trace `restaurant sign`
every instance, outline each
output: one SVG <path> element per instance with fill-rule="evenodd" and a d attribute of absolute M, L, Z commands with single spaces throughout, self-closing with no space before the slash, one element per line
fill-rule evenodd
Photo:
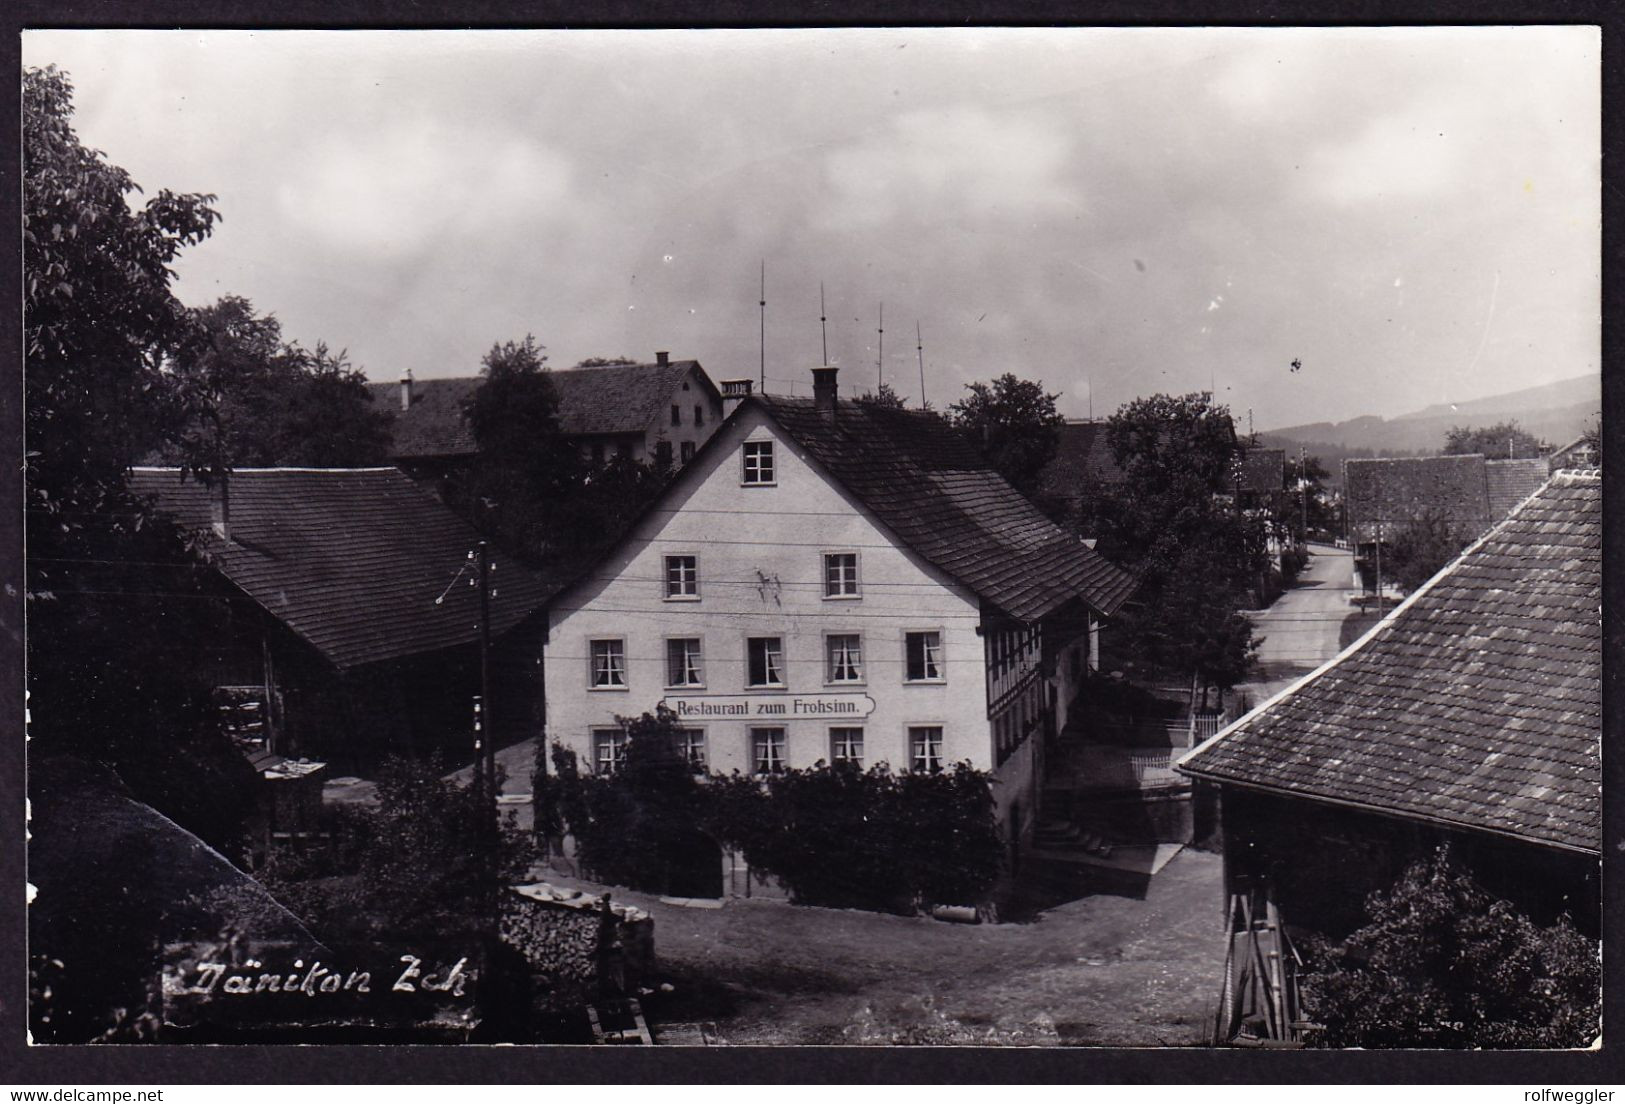
<path fill-rule="evenodd" d="M 661 704 L 674 713 L 679 721 L 699 721 L 725 719 L 754 720 L 838 720 L 867 718 L 874 710 L 874 700 L 866 694 L 837 694 L 818 695 L 770 694 L 740 695 L 706 695 L 686 697 L 667 697 Z"/>

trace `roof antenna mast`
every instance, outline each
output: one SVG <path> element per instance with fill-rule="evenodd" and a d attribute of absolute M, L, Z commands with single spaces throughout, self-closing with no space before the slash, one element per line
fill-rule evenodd
<path fill-rule="evenodd" d="M 925 409 L 926 405 L 925 392 L 925 376 L 923 364 L 923 341 L 921 337 L 920 324 L 918 319 L 916 323 L 917 339 L 917 354 L 919 365 L 921 396 L 921 408 Z"/>
<path fill-rule="evenodd" d="M 822 364 L 828 367 L 829 361 L 827 350 L 827 320 L 825 306 L 825 299 L 824 284 L 821 280 L 820 287 L 820 316 L 823 359 Z"/>
<path fill-rule="evenodd" d="M 879 324 L 877 332 L 879 336 L 877 354 L 877 396 L 879 393 L 879 389 L 884 386 L 883 381 L 883 337 L 884 333 L 883 322 L 884 317 L 883 310 L 883 301 L 879 305 Z"/>
<path fill-rule="evenodd" d="M 760 321 L 760 373 L 759 391 L 765 394 L 765 258 L 761 263 L 761 277 L 759 301 Z"/>

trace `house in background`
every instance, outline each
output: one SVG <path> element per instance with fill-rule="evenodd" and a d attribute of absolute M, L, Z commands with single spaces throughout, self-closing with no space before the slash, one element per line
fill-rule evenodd
<path fill-rule="evenodd" d="M 1547 458 L 1492 460 L 1478 454 L 1397 458 L 1351 459 L 1344 461 L 1345 520 L 1347 537 L 1354 554 L 1355 585 L 1374 590 L 1379 542 L 1385 547 L 1408 526 L 1423 522 L 1443 523 L 1469 540 L 1481 534 L 1541 487 L 1551 472 Z"/>
<path fill-rule="evenodd" d="M 1107 440 L 1107 423 L 1102 421 L 1069 420 L 1058 429 L 1056 454 L 1040 475 L 1040 494 L 1062 505 L 1067 523 L 1074 524 L 1085 515 L 1088 507 L 1103 487 L 1115 487 L 1127 481 L 1127 475 L 1117 464 Z"/>
<path fill-rule="evenodd" d="M 684 465 L 722 422 L 723 397 L 697 360 L 672 361 L 666 352 L 658 352 L 653 364 L 618 364 L 547 372 L 559 396 L 558 418 L 561 430 L 597 466 L 618 455 L 655 464 Z M 479 376 L 414 380 L 408 372 L 397 384 L 372 382 L 369 386 L 379 407 L 395 412 L 390 460 L 414 478 L 438 478 L 468 463 L 478 450 L 463 411 L 482 380 Z"/>
<path fill-rule="evenodd" d="M 1588 469 L 1597 466 L 1596 450 L 1590 434 L 1582 434 L 1561 448 L 1554 451 L 1547 459 L 1550 471 L 1554 472 L 1565 469 Z"/>
<path fill-rule="evenodd" d="M 1594 471 L 1559 474 L 1353 647 L 1182 758 L 1179 770 L 1220 790 L 1227 894 L 1259 893 L 1283 924 L 1338 938 L 1362 924 L 1365 895 L 1390 886 L 1404 868 L 1446 842 L 1489 891 L 1512 902 L 1541 924 L 1568 912 L 1584 932 L 1597 934 L 1600 905 L 1602 487 Z"/>
<path fill-rule="evenodd" d="M 563 590 L 550 608 L 546 661 L 548 738 L 574 750 L 587 770 L 613 771 L 626 741 L 619 719 L 668 706 L 686 726 L 687 754 L 714 770 L 761 774 L 837 761 L 937 771 L 963 761 L 992 773 L 999 818 L 1013 849 L 1031 838 L 1047 741 L 1064 725 L 1077 688 L 1095 660 L 1093 629 L 1129 597 L 1133 578 L 1052 523 L 990 467 L 972 441 L 933 414 L 838 400 L 835 368 L 814 369 L 813 399 L 749 396 L 591 573 Z"/>
<path fill-rule="evenodd" d="M 196 653 L 247 752 L 277 771 L 280 757 L 319 757 L 339 773 L 371 769 L 390 753 L 443 754 L 461 762 L 471 757 L 472 701 L 480 691 L 480 606 L 470 554 L 480 540 L 474 530 L 395 468 L 351 469 L 241 469 L 231 472 L 222 490 L 183 480 L 177 468 L 137 468 L 131 486 L 185 529 L 201 534 L 203 559 L 218 580 L 217 592 L 229 613 L 219 639 L 196 641 Z M 550 593 L 544 579 L 510 559 L 493 554 L 491 721 L 499 744 L 531 736 L 540 727 L 540 618 L 531 618 Z"/>

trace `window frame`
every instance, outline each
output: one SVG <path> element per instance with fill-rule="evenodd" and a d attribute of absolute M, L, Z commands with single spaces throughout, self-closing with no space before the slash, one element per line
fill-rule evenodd
<path fill-rule="evenodd" d="M 694 406 L 694 415 L 693 424 L 697 429 L 704 426 L 704 403 L 696 403 Z"/>
<path fill-rule="evenodd" d="M 684 761 L 692 767 L 697 767 L 703 770 L 709 770 L 709 748 L 707 732 L 703 726 L 680 726 L 676 730 L 680 735 L 683 742 L 680 748 Z M 700 756 L 697 762 L 692 754 L 693 746 L 690 740 L 697 736 Z"/>
<path fill-rule="evenodd" d="M 829 687 L 861 687 L 867 685 L 867 659 L 864 648 L 863 635 L 860 631 L 831 630 L 823 632 L 823 668 L 824 686 Z M 835 679 L 833 659 L 830 641 L 836 637 L 857 637 L 858 657 L 857 663 L 859 677 L 855 679 Z"/>
<path fill-rule="evenodd" d="M 788 727 L 782 723 L 778 725 L 753 725 L 747 727 L 748 752 L 754 777 L 765 777 L 771 774 L 784 772 L 789 769 L 788 754 Z M 761 759 L 758 755 L 757 740 L 757 733 L 778 733 L 777 752 L 777 766 L 761 770 Z"/>
<path fill-rule="evenodd" d="M 777 471 L 776 442 L 768 437 L 743 441 L 741 447 L 741 458 L 740 485 L 746 487 L 777 486 Z M 749 463 L 752 448 L 765 448 L 768 461 L 767 470 L 770 478 L 764 479 L 750 479 L 751 469 Z M 757 453 L 758 461 L 756 472 L 759 476 L 761 471 L 760 457 L 765 454 Z"/>
<path fill-rule="evenodd" d="M 588 638 L 587 660 L 588 670 L 588 688 L 590 692 L 627 692 L 630 688 L 629 670 L 627 660 L 626 637 L 596 637 Z M 615 644 L 619 646 L 620 670 L 621 680 L 620 684 L 610 683 L 598 684 L 597 679 L 597 656 L 596 647 L 600 644 Z"/>
<path fill-rule="evenodd" d="M 679 462 L 684 465 L 691 463 L 696 453 L 697 449 L 696 443 L 691 440 L 682 440 L 679 445 Z"/>
<path fill-rule="evenodd" d="M 607 777 L 624 765 L 628 736 L 624 726 L 594 726 L 589 730 L 592 747 L 591 769 L 593 774 Z M 604 761 L 600 751 L 600 742 L 605 740 L 611 741 L 616 753 L 611 761 L 612 765 L 606 770 L 603 765 Z"/>
<path fill-rule="evenodd" d="M 661 586 L 663 593 L 663 600 L 669 602 L 698 602 L 702 596 L 700 586 L 700 555 L 696 552 L 671 552 L 662 555 L 662 576 Z M 671 593 L 670 561 L 684 558 L 691 559 L 693 563 L 693 593 L 689 594 L 680 593 L 676 594 Z"/>
<path fill-rule="evenodd" d="M 663 638 L 664 651 L 663 662 L 664 688 L 670 690 L 687 690 L 702 689 L 706 688 L 705 654 L 704 639 L 703 635 L 668 635 Z M 697 660 L 699 682 L 672 682 L 671 677 L 673 671 L 671 646 L 680 641 L 694 641 L 699 645 Z"/>
<path fill-rule="evenodd" d="M 788 688 L 788 673 L 787 650 L 785 644 L 786 637 L 782 633 L 775 635 L 764 635 L 748 634 L 744 636 L 744 652 L 745 668 L 743 684 L 746 690 L 784 690 Z M 778 646 L 780 683 L 768 682 L 758 683 L 751 681 L 751 669 L 753 658 L 751 651 L 752 643 L 758 640 L 777 640 Z M 764 654 L 764 670 L 767 666 L 766 658 Z"/>
<path fill-rule="evenodd" d="M 906 762 L 910 771 L 916 771 L 915 737 L 914 733 L 918 730 L 935 730 L 937 734 L 936 745 L 936 765 L 925 767 L 925 773 L 941 773 L 946 770 L 948 763 L 944 752 L 946 725 L 940 721 L 910 722 L 904 726 Z"/>
<path fill-rule="evenodd" d="M 903 658 L 902 681 L 904 685 L 942 685 L 946 683 L 946 672 L 947 668 L 945 643 L 946 635 L 941 627 L 904 628 L 901 639 Z M 934 634 L 937 638 L 937 675 L 918 678 L 910 677 L 909 641 L 912 636 Z"/>
<path fill-rule="evenodd" d="M 862 599 L 862 565 L 860 552 L 853 549 L 829 549 L 821 552 L 821 583 L 824 601 L 850 601 Z M 837 556 L 851 556 L 852 583 L 852 592 L 830 593 L 830 559 Z"/>
<path fill-rule="evenodd" d="M 672 404 L 670 408 L 670 424 L 674 427 L 679 427 L 682 425 L 681 418 L 681 404 Z"/>
<path fill-rule="evenodd" d="M 865 752 L 866 734 L 864 725 L 832 725 L 827 728 L 827 733 L 831 765 L 849 761 L 859 770 L 865 769 Z M 858 732 L 856 758 L 838 756 L 838 732 Z"/>

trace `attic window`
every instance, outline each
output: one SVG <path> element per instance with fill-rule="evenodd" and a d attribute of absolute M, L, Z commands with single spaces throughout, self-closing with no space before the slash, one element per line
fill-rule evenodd
<path fill-rule="evenodd" d="M 743 446 L 742 459 L 743 463 L 742 482 L 747 485 L 770 485 L 775 483 L 775 476 L 773 443 L 769 441 L 746 441 Z"/>

